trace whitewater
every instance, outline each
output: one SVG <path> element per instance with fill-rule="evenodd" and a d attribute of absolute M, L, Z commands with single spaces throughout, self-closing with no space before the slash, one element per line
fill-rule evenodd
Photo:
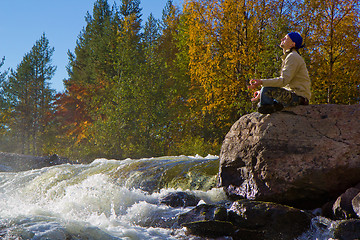
<path fill-rule="evenodd" d="M 160 240 L 183 239 L 198 240 L 202 238 L 186 234 L 186 229 L 177 224 L 177 215 L 190 211 L 194 207 L 186 207 L 174 208 L 160 203 L 162 199 L 170 193 L 181 191 L 189 193 L 201 199 L 199 204 L 220 204 L 225 205 L 229 202 L 224 191 L 220 188 L 216 188 L 219 163 L 219 157 L 210 155 L 206 157 L 197 156 L 193 157 L 186 156 L 118 160 L 98 159 L 89 164 L 67 164 L 20 172 L 0 172 L 0 239 L 9 240 L 74 240 L 114 240 L 118 239 L 131 240 Z M 320 240 L 331 239 L 337 222 L 320 217 L 314 217 L 310 230 L 302 235 L 298 240 Z M 232 239 L 229 237 L 221 239 Z"/>
<path fill-rule="evenodd" d="M 159 203 L 160 199 L 171 192 L 180 191 L 186 191 L 201 198 L 202 203 L 216 203 L 227 200 L 223 190 L 215 188 L 218 165 L 218 157 L 210 156 L 203 158 L 198 156 L 194 157 L 179 156 L 136 160 L 128 159 L 120 161 L 116 160 L 97 159 L 90 164 L 68 164 L 21 172 L 0 172 L 0 239 L 7 239 L 99 239 L 103 240 L 110 239 L 191 239 L 183 228 L 176 226 L 176 216 L 192 208 L 173 208 Z"/>

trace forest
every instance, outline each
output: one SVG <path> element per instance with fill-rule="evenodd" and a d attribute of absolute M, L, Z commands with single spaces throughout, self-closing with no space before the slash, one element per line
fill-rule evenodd
<path fill-rule="evenodd" d="M 140 0 L 119 0 L 111 6 L 107 0 L 96 0 L 92 12 L 85 15 L 86 25 L 80 32 L 74 51 L 69 51 L 68 78 L 64 80 L 65 92 L 59 93 L 50 88 L 50 82 L 56 70 L 51 61 L 54 50 L 44 32 L 15 69 L 2 69 L 5 58 L 0 62 L 0 151 L 36 155 L 55 154 L 83 162 L 87 162 L 99 157 L 117 159 L 151 157 L 171 155 L 218 154 L 225 135 L 237 118 L 256 110 L 250 100 L 253 93 L 246 88 L 250 79 L 277 77 L 280 71 L 282 50 L 279 46 L 281 40 L 287 33 L 295 31 L 301 34 L 306 46 L 300 52 L 306 62 L 312 82 L 312 93 L 311 104 L 360 104 L 360 4 L 358 0 L 185 0 L 182 6 L 175 6 L 172 0 L 168 0 L 160 20 L 151 15 L 143 22 Z"/>

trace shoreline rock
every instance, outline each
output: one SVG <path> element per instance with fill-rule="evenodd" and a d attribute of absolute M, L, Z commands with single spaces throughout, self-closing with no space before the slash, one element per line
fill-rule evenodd
<path fill-rule="evenodd" d="M 186 213 L 182 214 L 178 217 L 178 225 L 186 227 L 189 233 L 198 236 L 213 238 L 224 236 L 229 236 L 233 239 L 253 239 L 282 240 L 292 240 L 307 231 L 310 227 L 311 220 L 312 216 L 308 213 L 302 210 L 274 203 L 245 200 L 239 200 L 232 203 L 231 207 L 227 210 L 224 206 L 202 204 L 198 206 Z"/>
<path fill-rule="evenodd" d="M 17 172 L 30 170 L 35 169 L 40 169 L 40 168 L 69 163 L 75 163 L 65 158 L 59 157 L 58 155 L 54 154 L 50 156 L 35 156 L 11 153 L 0 152 L 0 172 Z"/>
<path fill-rule="evenodd" d="M 254 200 L 275 202 L 305 209 L 313 209 L 337 197 L 348 189 L 360 182 L 360 105 L 311 105 L 294 107 L 287 110 L 269 115 L 264 115 L 256 112 L 243 116 L 232 126 L 223 143 L 220 155 L 219 186 L 224 188 L 228 195 L 234 200 L 244 198 Z"/>

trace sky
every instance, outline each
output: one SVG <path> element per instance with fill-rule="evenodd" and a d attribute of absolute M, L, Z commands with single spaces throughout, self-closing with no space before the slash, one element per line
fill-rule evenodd
<path fill-rule="evenodd" d="M 40 39 L 44 32 L 51 46 L 55 48 L 52 60 L 52 64 L 57 67 L 55 74 L 50 82 L 52 88 L 59 92 L 64 92 L 63 80 L 68 78 L 66 67 L 68 63 L 67 50 L 74 51 L 77 39 L 81 30 L 86 26 L 85 17 L 88 11 L 91 13 L 96 0 L 0 0 L 0 59 L 5 56 L 5 63 L 0 69 L 0 73 L 9 68 L 16 69 L 17 65 L 21 62 L 25 54 L 29 52 L 36 41 Z M 160 19 L 167 0 L 141 0 L 140 8 L 142 8 L 143 20 L 143 26 L 151 12 L 155 18 Z M 181 7 L 183 0 L 173 0 L 174 5 Z M 120 0 L 108 0 L 111 7 L 114 2 L 120 6 Z"/>

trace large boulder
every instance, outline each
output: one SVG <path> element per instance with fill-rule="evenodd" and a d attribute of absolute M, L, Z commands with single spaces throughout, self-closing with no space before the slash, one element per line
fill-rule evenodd
<path fill-rule="evenodd" d="M 347 189 L 360 182 L 360 105 L 311 105 L 294 107 L 287 110 L 269 115 L 264 115 L 257 112 L 243 116 L 232 126 L 223 143 L 220 155 L 219 183 L 232 198 L 245 198 L 255 200 L 278 202 L 303 208 L 311 208 L 336 198 Z"/>

